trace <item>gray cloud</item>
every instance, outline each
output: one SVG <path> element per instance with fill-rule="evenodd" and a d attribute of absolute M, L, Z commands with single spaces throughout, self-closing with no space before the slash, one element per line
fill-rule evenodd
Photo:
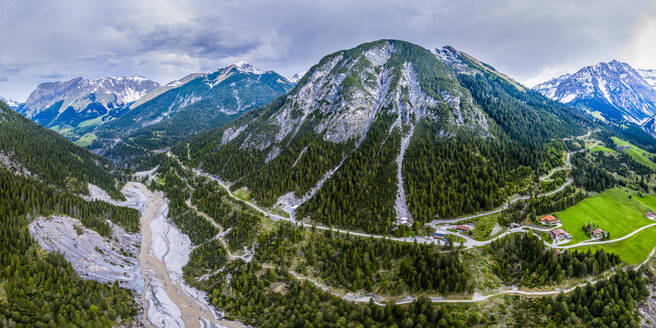
<path fill-rule="evenodd" d="M 629 6 L 612 0 L 584 1 L 554 0 L 546 2 L 511 0 L 467 0 L 453 1 L 441 0 L 403 1 L 375 0 L 353 1 L 302 0 L 202 1 L 89 1 L 55 0 L 46 2 L 31 0 L 0 0 L 0 43 L 3 47 L 0 63 L 0 95 L 23 100 L 38 83 L 48 80 L 69 78 L 80 75 L 95 78 L 103 76 L 139 74 L 164 83 L 192 72 L 209 70 L 238 59 L 245 59 L 261 69 L 271 69 L 289 75 L 308 68 L 326 54 L 365 42 L 383 38 L 403 39 L 427 47 L 437 47 L 448 44 L 468 52 L 521 81 L 530 82 L 613 58 L 655 67 L 650 58 L 656 58 L 656 49 L 640 44 L 655 37 L 645 36 L 646 26 L 656 21 L 654 2 L 650 0 L 636 0 Z"/>

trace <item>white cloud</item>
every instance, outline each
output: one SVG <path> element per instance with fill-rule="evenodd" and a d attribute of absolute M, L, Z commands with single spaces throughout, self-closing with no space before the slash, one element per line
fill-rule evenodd
<path fill-rule="evenodd" d="M 427 47 L 435 47 L 448 44 L 468 52 L 520 81 L 530 84 L 591 64 L 616 58 L 654 68 L 656 29 L 654 25 L 654 1 L 636 0 L 630 6 L 611 0 L 584 1 L 554 0 L 546 2 L 511 0 L 463 0 L 459 1 L 437 0 L 408 1 L 375 0 L 353 1 L 349 0 L 319 1 L 286 0 L 218 1 L 89 1 L 55 0 L 46 2 L 33 0 L 3 0 L 0 22 L 0 42 L 3 46 L 0 65 L 0 85 L 0 95 L 23 99 L 40 82 L 54 78 L 67 78 L 82 75 L 94 78 L 107 75 L 139 74 L 164 83 L 192 72 L 209 70 L 238 59 L 246 60 L 263 70 L 272 69 L 288 76 L 307 69 L 327 54 L 365 42 L 383 38 L 403 39 Z M 15 69 L 3 72 L 2 67 Z"/>

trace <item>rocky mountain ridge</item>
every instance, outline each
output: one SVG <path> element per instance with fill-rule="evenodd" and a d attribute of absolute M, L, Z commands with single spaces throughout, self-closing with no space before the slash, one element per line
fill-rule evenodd
<path fill-rule="evenodd" d="M 655 115 L 656 111 L 656 102 L 655 75 L 653 70 L 636 70 L 628 64 L 614 60 L 607 63 L 603 62 L 595 65 L 585 67 L 572 74 L 566 74 L 537 85 L 533 89 L 550 99 L 581 108 L 591 113 L 599 113 L 605 120 L 620 121 L 626 121 L 638 124 Z"/>

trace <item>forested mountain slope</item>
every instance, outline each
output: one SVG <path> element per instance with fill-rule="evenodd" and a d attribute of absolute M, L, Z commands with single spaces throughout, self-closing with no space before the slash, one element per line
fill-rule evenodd
<path fill-rule="evenodd" d="M 190 162 L 233 183 L 232 189 L 248 188 L 253 199 L 266 206 L 279 206 L 295 213 L 300 218 L 310 218 L 323 223 L 381 232 L 394 230 L 396 220 L 403 216 L 410 217 L 418 224 L 435 218 L 469 213 L 498 206 L 510 195 L 522 189 L 535 173 L 544 171 L 559 164 L 561 158 L 548 151 L 548 147 L 565 147 L 556 139 L 584 133 L 588 118 L 568 107 L 549 100 L 509 79 L 489 66 L 451 48 L 432 51 L 403 41 L 381 40 L 328 55 L 310 69 L 291 92 L 259 110 L 249 112 L 230 124 L 195 138 L 188 144 L 181 144 L 174 150 L 180 158 L 187 158 L 187 152 L 191 152 Z"/>
<path fill-rule="evenodd" d="M 0 326 L 7 327 L 112 327 L 128 320 L 136 314 L 133 293 L 116 285 L 104 284 L 80 278 L 61 253 L 45 253 L 28 233 L 28 225 L 37 217 L 49 217 L 53 215 L 64 215 L 76 218 L 84 226 L 97 232 L 103 236 L 108 236 L 111 230 L 109 220 L 131 232 L 138 230 L 138 214 L 136 210 L 118 207 L 99 201 L 86 201 L 76 193 L 86 192 L 88 182 L 97 184 L 117 194 L 117 180 L 113 174 L 108 172 L 107 162 L 81 148 L 74 145 L 56 133 L 38 125 L 15 113 L 5 104 L 0 101 L 0 269 Z"/>
<path fill-rule="evenodd" d="M 139 101 L 137 106 L 117 120 L 104 125 L 88 137 L 94 140 L 89 148 L 119 163 L 123 164 L 150 151 L 172 146 L 179 141 L 207 130 L 218 127 L 248 111 L 265 105 L 275 98 L 289 91 L 295 85 L 273 71 L 260 72 L 245 62 L 239 62 L 205 74 L 194 74 L 164 88 L 161 93 L 144 102 Z"/>
<path fill-rule="evenodd" d="M 84 149 L 76 146 L 60 135 L 29 120 L 14 112 L 4 103 L 0 102 L 0 166 L 6 167 L 23 175 L 31 176 L 37 179 L 60 188 L 73 192 L 87 194 L 87 183 L 94 184 L 102 188 L 115 197 L 120 198 L 119 187 L 119 175 L 111 172 L 113 168 L 107 160 L 95 155 Z"/>

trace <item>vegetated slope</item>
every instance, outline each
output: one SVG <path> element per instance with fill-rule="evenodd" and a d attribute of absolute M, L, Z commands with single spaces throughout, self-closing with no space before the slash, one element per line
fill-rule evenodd
<path fill-rule="evenodd" d="M 80 136 L 93 130 L 104 123 L 119 117 L 130 110 L 130 104 L 149 92 L 160 87 L 158 83 L 139 76 L 130 76 L 128 77 L 109 77 L 93 80 L 80 77 L 65 81 L 48 82 L 40 84 L 30 95 L 23 106 L 17 108 L 18 112 L 36 122 L 59 132 L 71 140 L 77 140 Z"/>
<path fill-rule="evenodd" d="M 104 126 L 95 133 L 96 138 L 89 148 L 121 164 L 128 165 L 128 161 L 151 151 L 171 146 L 179 141 L 207 130 L 218 127 L 227 122 L 252 109 L 263 106 L 292 88 L 293 84 L 280 75 L 272 71 L 262 72 L 256 70 L 247 63 L 240 62 L 219 69 L 207 74 L 193 75 L 180 81 L 177 85 L 134 108 L 120 118 Z"/>
<path fill-rule="evenodd" d="M 138 231 L 139 214 L 136 210 L 114 206 L 100 201 L 87 202 L 75 193 L 86 191 L 87 182 L 94 183 L 118 193 L 115 177 L 100 165 L 105 162 L 85 150 L 75 146 L 61 136 L 22 117 L 0 102 L 0 268 L 0 325 L 10 327 L 84 327 L 91 322 L 98 327 L 112 327 L 128 320 L 136 314 L 133 293 L 116 285 L 105 284 L 80 278 L 61 254 L 45 253 L 31 237 L 27 227 L 36 216 L 66 215 L 79 219 L 82 224 L 106 237 L 110 235 L 111 229 L 108 219 L 131 232 Z"/>
<path fill-rule="evenodd" d="M 585 67 L 572 74 L 566 74 L 535 86 L 533 89 L 554 100 L 584 109 L 590 113 L 599 112 L 605 119 L 617 122 L 626 121 L 637 124 L 656 114 L 656 90 L 653 86 L 653 72 L 645 70 L 636 70 L 626 63 L 614 61 Z"/>
<path fill-rule="evenodd" d="M 23 175 L 30 175 L 46 183 L 74 193 L 87 193 L 87 184 L 92 183 L 104 189 L 114 197 L 121 198 L 119 191 L 119 174 L 111 172 L 112 168 L 110 163 L 82 148 L 76 146 L 58 134 L 36 124 L 12 111 L 6 104 L 0 102 L 0 165 L 11 169 Z"/>
<path fill-rule="evenodd" d="M 306 74 L 291 92 L 259 110 L 248 113 L 229 125 L 193 139 L 189 146 L 193 163 L 234 183 L 233 189 L 247 187 L 256 201 L 266 206 L 278 205 L 290 209 L 296 208 L 296 215 L 330 224 L 381 232 L 392 231 L 397 218 L 408 212 L 418 224 L 440 216 L 451 216 L 496 207 L 528 181 L 532 172 L 545 170 L 560 163 L 561 158 L 551 158 L 546 150 L 547 143 L 566 136 L 584 133 L 589 120 L 577 111 L 547 99 L 523 87 L 487 65 L 451 48 L 431 51 L 403 41 L 380 40 L 326 56 Z M 187 157 L 187 144 L 174 149 L 181 159 Z"/>

